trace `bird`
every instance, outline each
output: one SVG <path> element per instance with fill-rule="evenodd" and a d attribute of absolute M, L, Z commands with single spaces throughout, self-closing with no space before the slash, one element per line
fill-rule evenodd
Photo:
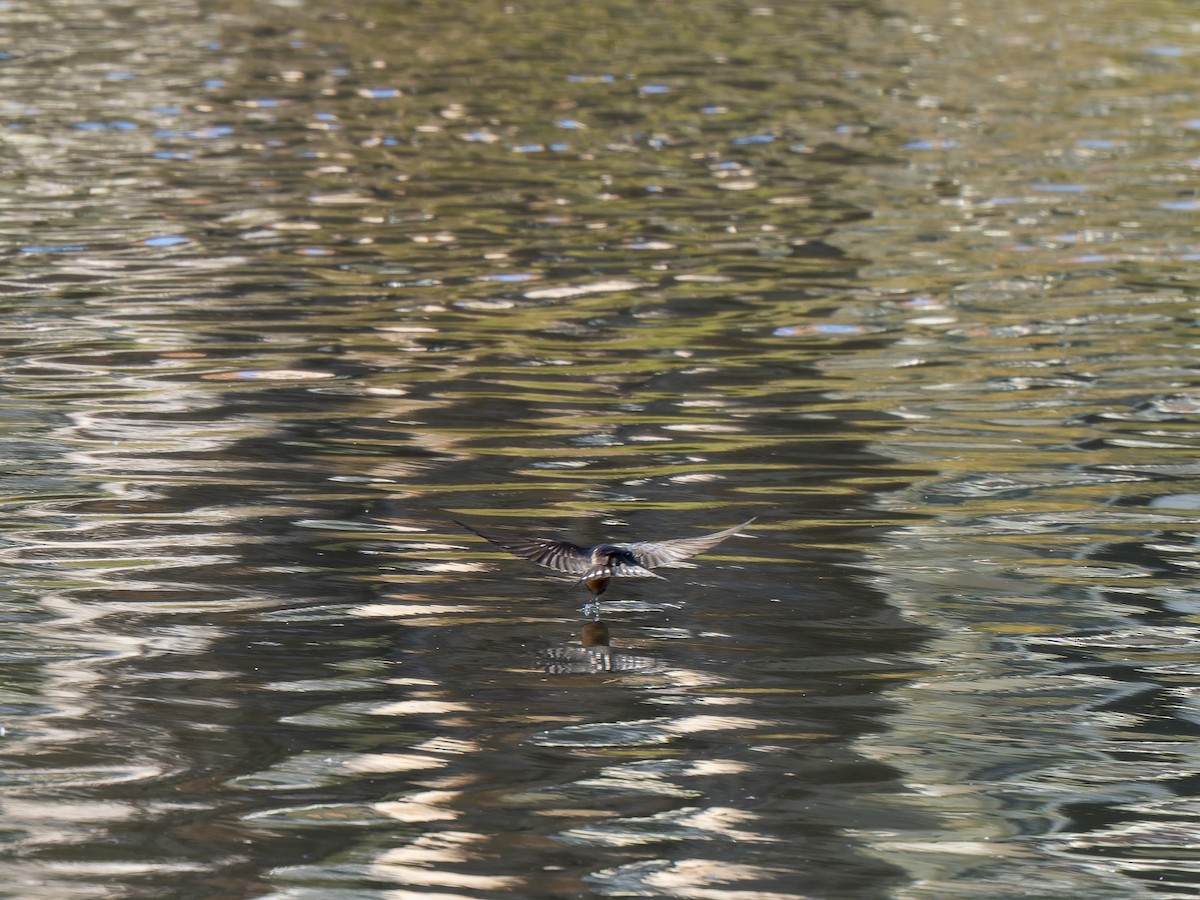
<path fill-rule="evenodd" d="M 756 517 L 727 529 L 697 536 L 656 541 L 642 541 L 627 543 L 605 543 L 584 547 L 559 539 L 540 537 L 501 537 L 488 534 L 457 520 L 456 524 L 515 555 L 550 569 L 572 575 L 591 593 L 591 606 L 598 617 L 599 599 L 613 577 L 663 578 L 651 569 L 662 566 L 670 566 L 712 549 L 729 537 L 740 532 L 755 521 Z"/>

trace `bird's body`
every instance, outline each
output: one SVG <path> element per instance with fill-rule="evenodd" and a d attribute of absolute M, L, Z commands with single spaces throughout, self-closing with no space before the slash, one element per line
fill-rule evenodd
<path fill-rule="evenodd" d="M 547 568 L 575 576 L 590 592 L 594 602 L 606 590 L 611 579 L 617 577 L 663 578 L 650 569 L 662 566 L 670 566 L 711 549 L 729 537 L 741 531 L 754 521 L 753 517 L 744 523 L 724 530 L 690 538 L 624 543 L 604 543 L 589 547 L 583 547 L 561 540 L 549 538 L 512 538 L 489 535 L 461 522 L 456 522 L 462 527 L 517 556 Z"/>

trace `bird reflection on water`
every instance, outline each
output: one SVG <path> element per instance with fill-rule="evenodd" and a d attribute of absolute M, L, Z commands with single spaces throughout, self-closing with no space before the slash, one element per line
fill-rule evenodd
<path fill-rule="evenodd" d="M 600 619 L 593 619 L 585 624 L 578 644 L 563 645 L 546 650 L 542 654 L 547 674 L 582 674 L 604 672 L 632 672 L 645 671 L 653 668 L 659 663 L 655 658 L 625 652 L 611 646 L 611 632 L 607 623 Z"/>

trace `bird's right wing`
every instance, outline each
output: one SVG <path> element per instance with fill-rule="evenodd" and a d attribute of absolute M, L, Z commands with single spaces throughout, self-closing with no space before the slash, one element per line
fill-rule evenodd
<path fill-rule="evenodd" d="M 639 542 L 623 545 L 639 564 L 647 568 L 672 565 L 713 548 L 729 537 L 741 531 L 755 520 L 753 518 L 743 523 L 720 531 L 694 537 L 651 542 Z"/>
<path fill-rule="evenodd" d="M 519 538 L 499 537 L 483 533 L 461 522 L 456 524 L 517 556 L 531 561 L 538 565 L 557 571 L 574 575 L 582 575 L 589 569 L 591 557 L 583 548 L 568 542 L 549 538 Z"/>

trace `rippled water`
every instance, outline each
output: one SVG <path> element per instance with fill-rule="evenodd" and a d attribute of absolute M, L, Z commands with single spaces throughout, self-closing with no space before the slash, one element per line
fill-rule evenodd
<path fill-rule="evenodd" d="M 966 6 L 923 0 L 878 4 L 546 3 L 130 4 L 19 0 L 0 5 L 2 331 L 0 597 L 0 882 L 9 897 L 413 898 L 929 898 L 1198 896 L 1200 600 L 1194 581 L 1200 483 L 1196 194 L 1199 46 L 1192 7 L 1177 3 Z M 615 580 L 601 606 L 611 645 L 596 642 L 578 586 L 502 553 L 456 525 L 590 542 L 698 535 L 754 517 L 751 529 L 663 580 Z"/>

